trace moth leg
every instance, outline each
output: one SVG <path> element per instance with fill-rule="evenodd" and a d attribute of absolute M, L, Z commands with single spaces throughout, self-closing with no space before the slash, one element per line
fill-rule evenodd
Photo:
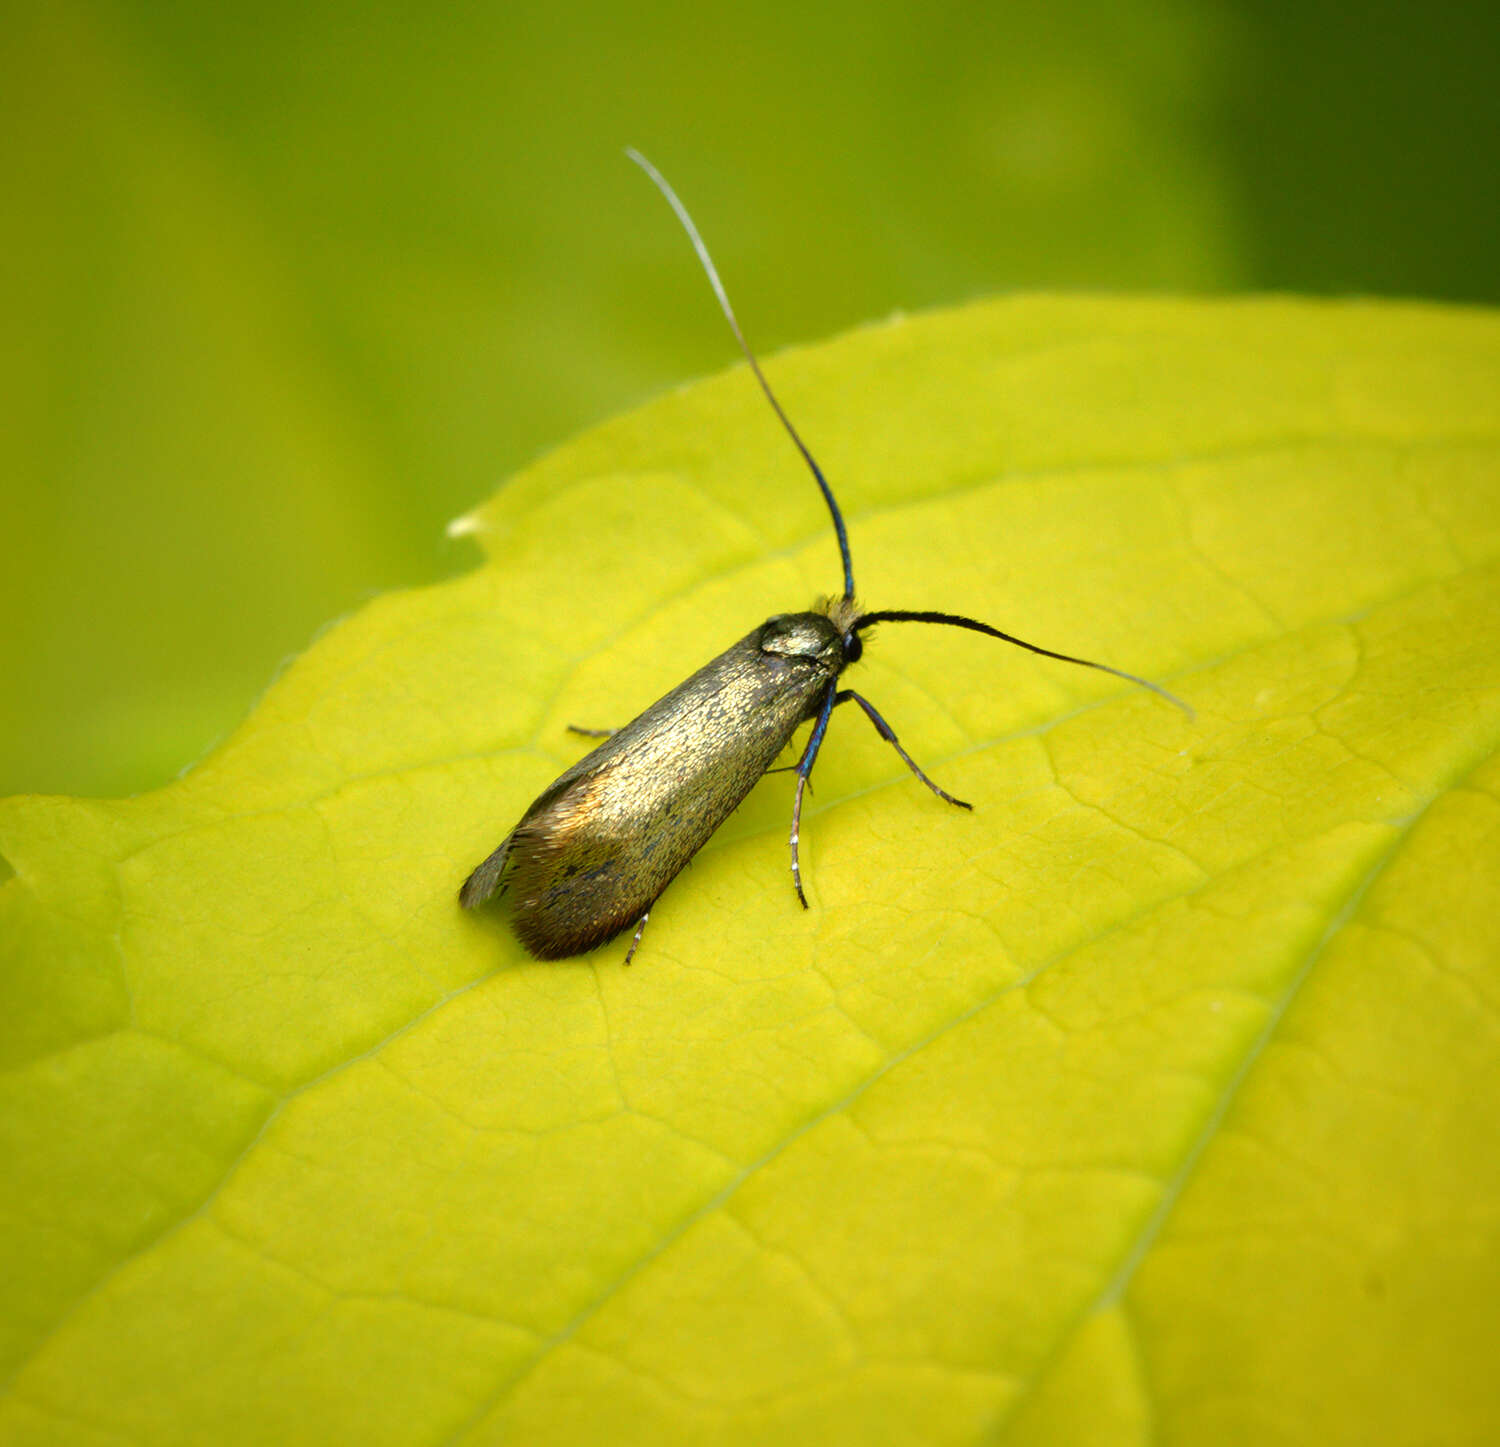
<path fill-rule="evenodd" d="M 951 804 L 972 811 L 972 805 L 949 794 L 928 777 L 903 748 L 893 731 L 874 706 L 864 697 L 852 689 L 845 689 L 836 694 L 835 704 L 851 700 L 859 704 L 878 732 L 895 750 L 913 773 L 935 794 Z"/>
<path fill-rule="evenodd" d="M 629 966 L 638 946 L 639 946 L 645 927 L 650 915 L 650 908 L 649 906 L 640 919 L 635 930 L 633 938 L 624 961 L 624 966 Z"/>
<path fill-rule="evenodd" d="M 796 765 L 787 765 L 768 768 L 764 773 L 787 772 L 794 772 L 799 767 Z M 810 795 L 814 792 L 809 778 L 807 785 L 807 791 Z"/>
<path fill-rule="evenodd" d="M 619 730 L 613 729 L 595 729 L 569 724 L 567 727 L 569 731 L 586 737 L 605 738 L 613 736 Z"/>
<path fill-rule="evenodd" d="M 830 716 L 837 698 L 834 687 L 830 684 L 797 768 L 797 782 L 789 843 L 794 887 L 803 909 L 809 908 L 802 885 L 799 856 L 800 818 L 804 793 L 808 785 L 809 777 L 826 732 Z"/>

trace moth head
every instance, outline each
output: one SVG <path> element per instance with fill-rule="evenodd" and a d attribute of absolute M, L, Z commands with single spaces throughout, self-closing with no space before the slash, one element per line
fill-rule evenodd
<path fill-rule="evenodd" d="M 855 599 L 850 595 L 820 599 L 817 606 L 818 612 L 825 617 L 840 636 L 844 667 L 857 662 L 862 655 L 863 645 L 859 630 L 861 610 Z"/>

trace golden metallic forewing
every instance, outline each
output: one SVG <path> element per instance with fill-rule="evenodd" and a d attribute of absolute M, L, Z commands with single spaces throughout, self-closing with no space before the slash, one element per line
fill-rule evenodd
<path fill-rule="evenodd" d="M 535 801 L 503 844 L 470 877 L 461 896 L 466 904 L 478 903 L 501 887 L 509 889 L 513 929 L 526 948 L 541 959 L 561 958 L 587 951 L 637 922 L 680 870 L 748 793 L 803 721 L 815 713 L 838 664 L 815 657 L 769 654 L 760 647 L 765 624 L 705 666 L 564 773 Z"/>

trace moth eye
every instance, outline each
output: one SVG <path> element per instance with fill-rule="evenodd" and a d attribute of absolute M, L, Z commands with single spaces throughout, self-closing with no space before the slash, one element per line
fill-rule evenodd
<path fill-rule="evenodd" d="M 843 643 L 844 658 L 846 664 L 853 664 L 861 658 L 863 650 L 863 643 L 861 637 L 856 633 L 852 632 L 844 636 Z"/>

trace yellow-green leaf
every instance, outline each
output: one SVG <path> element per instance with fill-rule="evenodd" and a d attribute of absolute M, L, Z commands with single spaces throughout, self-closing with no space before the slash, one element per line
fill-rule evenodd
<path fill-rule="evenodd" d="M 873 607 L 944 608 L 1161 680 L 1196 706 L 1195 724 L 1130 686 L 953 630 L 888 627 L 856 673 L 924 768 L 979 807 L 969 816 L 935 801 L 858 717 L 836 717 L 802 833 L 814 908 L 797 910 L 785 868 L 789 780 L 771 775 L 660 902 L 631 970 L 621 942 L 561 965 L 524 960 L 497 915 L 463 916 L 455 888 L 580 745 L 564 726 L 618 724 L 762 618 L 837 587 L 836 559 L 819 497 L 740 370 L 588 433 L 514 480 L 472 519 L 488 562 L 453 584 L 379 599 L 331 631 L 279 679 L 235 737 L 171 788 L 123 803 L 21 798 L 2 807 L 0 1104 L 0 1440 L 17 1443 L 514 1442 L 1483 1442 L 1500 1434 L 1494 1301 L 1500 1297 L 1500 620 L 1500 319 L 1422 306 L 1015 299 L 880 326 L 774 362 L 772 375 L 845 502 L 862 597 Z"/>

